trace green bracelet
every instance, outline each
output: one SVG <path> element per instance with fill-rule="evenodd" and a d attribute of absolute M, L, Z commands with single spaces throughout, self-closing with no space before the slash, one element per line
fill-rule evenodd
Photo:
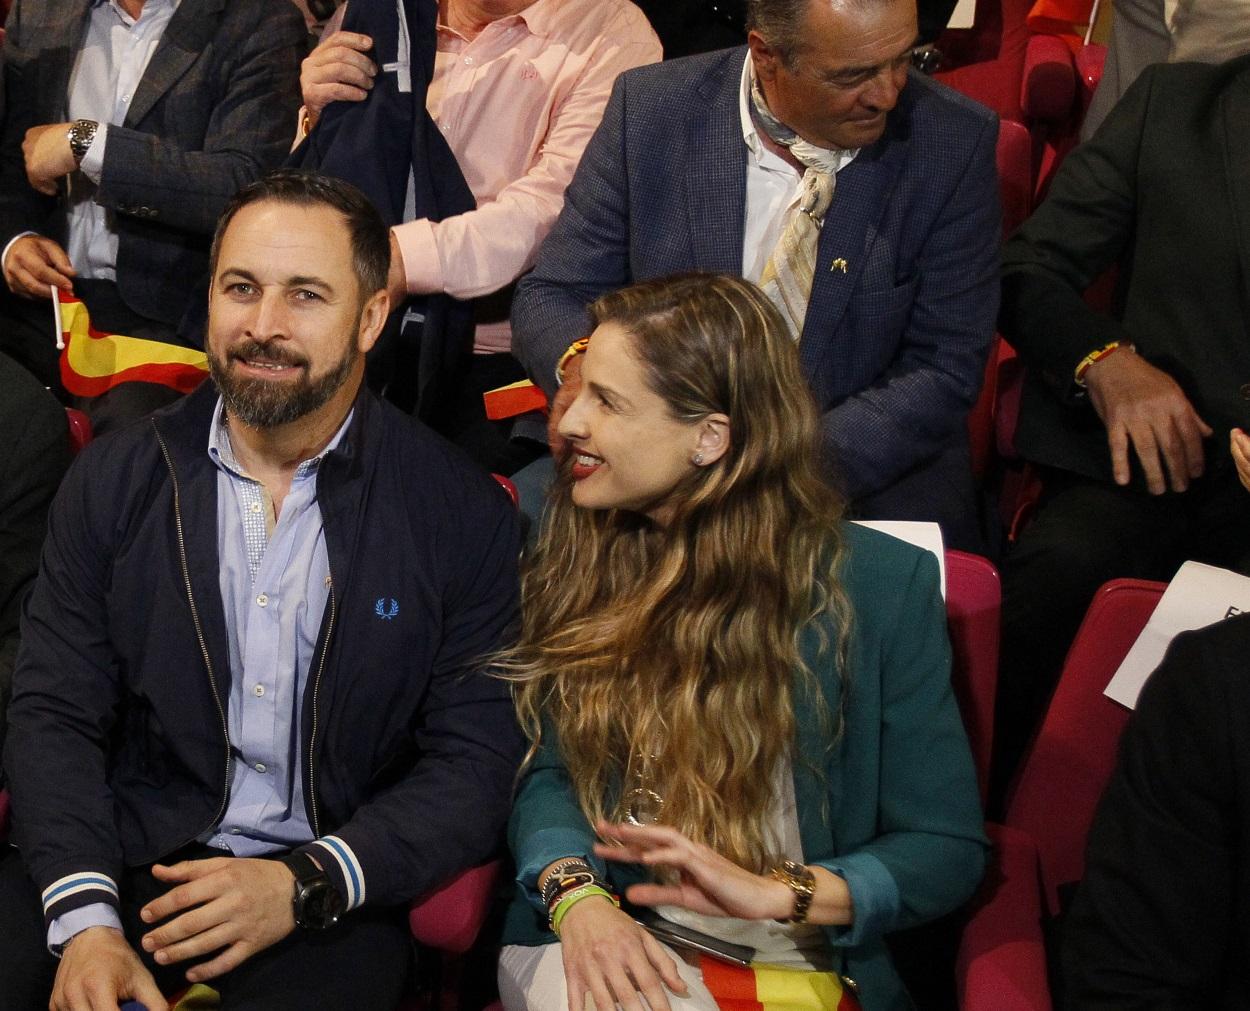
<path fill-rule="evenodd" d="M 601 896 L 610 900 L 619 909 L 619 900 L 610 892 L 599 885 L 587 885 L 573 891 L 562 897 L 552 910 L 550 917 L 550 925 L 553 932 L 559 937 L 561 923 L 570 908 L 581 900 L 594 896 Z"/>

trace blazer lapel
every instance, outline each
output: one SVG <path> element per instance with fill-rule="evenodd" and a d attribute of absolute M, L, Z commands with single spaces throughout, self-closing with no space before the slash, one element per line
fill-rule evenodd
<path fill-rule="evenodd" d="M 43 20 L 37 23 L 37 30 L 53 30 L 59 32 L 65 30 L 62 26 L 70 26 L 64 38 L 65 48 L 56 50 L 57 58 L 41 59 L 35 62 L 38 83 L 35 93 L 41 108 L 36 122 L 54 122 L 67 117 L 69 82 L 76 59 L 89 24 L 90 0 L 51 0 Z"/>
<path fill-rule="evenodd" d="M 183 0 L 170 21 L 136 91 L 123 125 L 127 127 L 136 127 L 157 102 L 190 67 L 212 40 L 217 28 L 224 0 Z"/>
<path fill-rule="evenodd" d="M 1240 295 L 1243 308 L 1243 319 L 1250 319 L 1250 144 L 1245 133 L 1245 124 L 1250 122 L 1250 63 L 1246 63 L 1243 70 L 1231 81 L 1222 98 L 1221 104 L 1224 155 L 1240 259 L 1240 269 L 1242 284 Z"/>
<path fill-rule="evenodd" d="M 719 75 L 710 77 L 697 93 L 706 104 L 692 116 L 691 156 L 686 169 L 687 225 L 694 259 L 691 268 L 697 270 L 741 274 L 746 185 L 746 148 L 742 136 L 737 97 L 741 71 L 747 50 L 743 47 L 740 58 L 727 59 L 718 65 Z"/>
<path fill-rule="evenodd" d="M 893 140 L 888 127 L 886 135 L 874 145 L 862 151 L 851 164 L 838 173 L 833 201 L 824 221 L 818 244 L 815 271 L 800 347 L 800 358 L 806 375 L 811 376 L 834 345 L 829 336 L 840 323 L 862 271 L 875 228 L 885 209 L 906 151 L 906 142 Z"/>

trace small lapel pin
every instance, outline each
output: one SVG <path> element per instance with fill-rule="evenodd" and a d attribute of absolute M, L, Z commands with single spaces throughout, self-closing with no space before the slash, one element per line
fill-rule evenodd
<path fill-rule="evenodd" d="M 846 259 L 840 257 L 832 261 L 831 267 L 831 271 L 839 271 L 845 274 L 848 269 L 848 264 Z"/>

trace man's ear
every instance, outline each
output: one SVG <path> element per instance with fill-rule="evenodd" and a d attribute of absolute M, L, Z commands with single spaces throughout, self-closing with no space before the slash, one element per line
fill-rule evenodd
<path fill-rule="evenodd" d="M 701 466 L 707 466 L 719 461 L 728 451 L 732 444 L 729 418 L 723 413 L 713 413 L 699 422 L 696 444 L 696 452 L 701 459 Z"/>
<path fill-rule="evenodd" d="M 376 342 L 382 331 L 389 313 L 389 299 L 385 289 L 379 289 L 366 302 L 362 309 L 357 340 L 358 348 L 361 353 L 367 353 Z"/>
<path fill-rule="evenodd" d="M 755 72 L 761 82 L 769 84 L 775 79 L 781 60 L 780 53 L 767 42 L 754 28 L 748 33 L 747 42 Z"/>

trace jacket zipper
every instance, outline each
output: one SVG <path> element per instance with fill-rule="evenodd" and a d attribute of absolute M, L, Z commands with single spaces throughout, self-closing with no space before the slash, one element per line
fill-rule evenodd
<path fill-rule="evenodd" d="M 316 791 L 314 755 L 318 728 L 318 696 L 320 683 L 334 627 L 336 615 L 336 597 L 334 580 L 331 573 L 329 577 L 329 618 L 313 683 L 311 728 L 308 749 L 309 788 L 308 805 L 311 816 L 311 825 L 314 839 L 321 838 Z"/>
<path fill-rule="evenodd" d="M 174 498 L 174 515 L 183 579 L 199 646 L 208 676 L 212 695 L 218 712 L 225 750 L 225 760 L 223 774 L 222 800 L 216 814 L 207 826 L 178 845 L 177 850 L 186 845 L 220 822 L 228 805 L 230 784 L 231 754 L 226 714 L 215 681 L 212 662 L 208 651 L 192 589 L 185 547 L 184 533 L 180 507 L 180 491 L 176 472 L 165 442 L 158 429 L 153 425 L 157 440 L 171 476 Z"/>

